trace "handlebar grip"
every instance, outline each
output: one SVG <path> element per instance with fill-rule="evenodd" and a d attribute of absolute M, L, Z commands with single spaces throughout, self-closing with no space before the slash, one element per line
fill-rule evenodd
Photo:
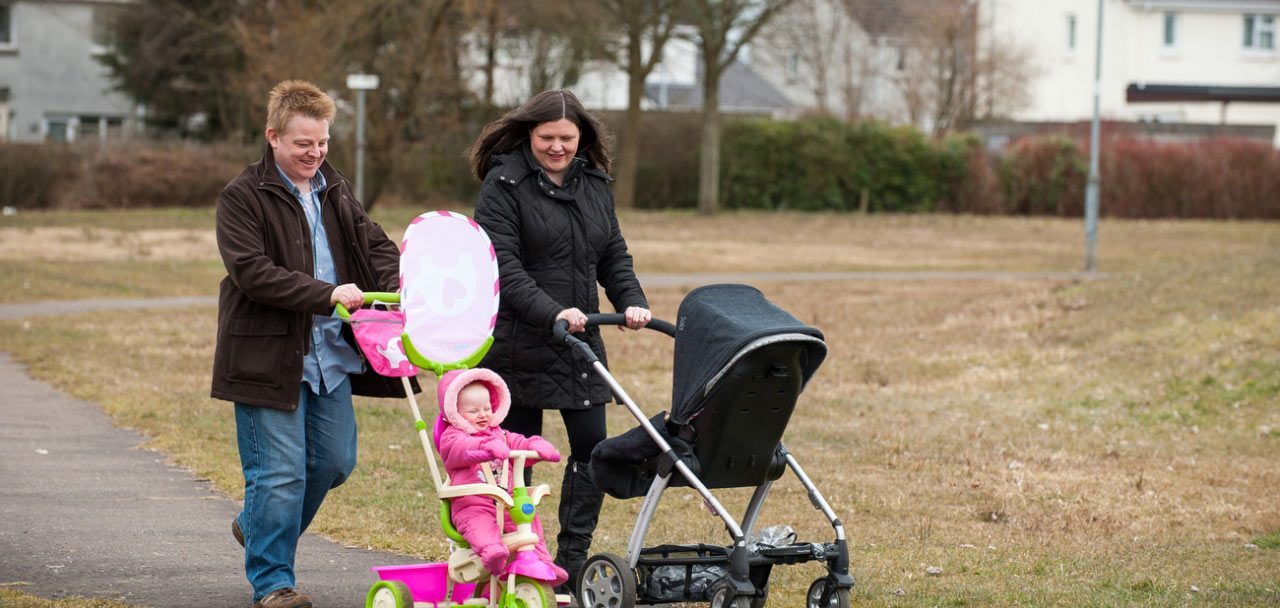
<path fill-rule="evenodd" d="M 626 318 L 624 314 L 614 313 L 596 313 L 592 314 L 587 314 L 587 326 L 600 325 L 617 325 L 621 326 L 626 325 Z M 675 332 L 675 326 L 668 322 L 655 318 L 651 318 L 645 328 L 656 330 L 674 338 Z"/>
<path fill-rule="evenodd" d="M 364 304 L 372 304 L 377 301 L 392 304 L 399 304 L 401 295 L 397 292 L 363 292 Z M 344 320 L 350 320 L 350 311 L 340 302 L 335 304 L 335 309 L 339 317 Z"/>
<path fill-rule="evenodd" d="M 595 363 L 598 358 L 587 343 L 568 332 L 568 321 L 563 319 L 555 322 L 552 329 L 554 335 L 557 341 L 562 342 L 578 353 L 583 359 L 589 363 Z"/>

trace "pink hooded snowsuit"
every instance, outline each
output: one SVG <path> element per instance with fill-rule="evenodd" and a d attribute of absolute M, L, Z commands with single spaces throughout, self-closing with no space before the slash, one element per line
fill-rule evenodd
<path fill-rule="evenodd" d="M 506 453 L 493 453 L 493 441 L 504 443 L 507 449 L 536 451 L 542 460 L 559 461 L 559 454 L 550 443 L 538 436 L 528 437 L 501 429 L 500 425 L 510 409 L 510 391 L 499 375 L 487 368 L 448 371 L 441 379 L 437 388 L 441 414 L 448 424 L 435 440 L 451 484 L 485 483 L 481 467 L 488 462 L 498 476 L 505 463 Z M 455 527 L 470 544 L 490 572 L 503 573 L 510 552 L 501 541 L 501 533 L 516 531 L 516 524 L 506 514 L 502 531 L 498 530 L 494 499 L 486 496 L 466 496 L 452 499 L 452 520 Z M 458 410 L 458 397 L 464 387 L 474 383 L 481 383 L 487 387 L 493 412 L 489 425 L 483 431 L 464 418 Z M 531 527 L 539 539 L 535 549 L 539 557 L 549 565 L 553 562 L 546 548 L 540 520 L 535 516 Z M 564 572 L 557 567 L 557 573 Z"/>

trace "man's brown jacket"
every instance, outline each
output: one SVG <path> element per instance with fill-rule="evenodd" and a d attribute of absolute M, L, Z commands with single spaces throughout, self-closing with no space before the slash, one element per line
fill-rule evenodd
<path fill-rule="evenodd" d="M 335 286 L 313 278 L 313 255 L 307 219 L 298 201 L 284 183 L 268 146 L 261 160 L 249 166 L 222 191 L 216 212 L 216 234 L 219 250 L 229 275 L 221 283 L 211 396 L 229 401 L 284 410 L 296 410 L 303 373 L 303 357 L 309 350 L 313 314 L 328 315 L 335 309 L 329 300 Z M 328 184 L 318 195 L 339 284 L 354 283 L 363 291 L 396 291 L 398 287 L 399 250 L 378 224 L 371 220 L 354 197 L 349 182 L 325 160 L 320 169 Z M 349 375 L 354 394 L 381 397 L 404 397 L 400 379 L 377 376 L 366 363 L 364 373 Z M 350 328 L 344 328 L 343 337 L 355 347 Z"/>

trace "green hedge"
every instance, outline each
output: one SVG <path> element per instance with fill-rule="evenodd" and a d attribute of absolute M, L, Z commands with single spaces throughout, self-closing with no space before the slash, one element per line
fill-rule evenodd
<path fill-rule="evenodd" d="M 727 123 L 722 141 L 721 199 L 728 208 L 820 210 L 849 211 L 863 208 L 872 212 L 925 212 L 953 208 L 958 184 L 965 179 L 969 150 L 976 143 L 967 137 L 951 138 L 936 144 L 911 127 L 892 127 L 872 121 L 852 123 L 829 118 L 812 118 L 789 122 L 760 120 Z"/>

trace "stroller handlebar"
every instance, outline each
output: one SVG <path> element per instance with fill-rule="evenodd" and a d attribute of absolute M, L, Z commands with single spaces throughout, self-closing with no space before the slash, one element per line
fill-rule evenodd
<path fill-rule="evenodd" d="M 593 363 L 599 360 L 588 344 L 572 334 L 568 330 L 568 321 L 559 319 L 553 326 L 552 330 L 556 341 L 561 342 L 578 351 L 587 362 Z M 625 315 L 616 313 L 593 313 L 586 315 L 587 321 L 586 326 L 611 325 L 626 326 Z M 674 338 L 676 328 L 673 324 L 653 317 L 645 327 L 663 333 Z"/>

